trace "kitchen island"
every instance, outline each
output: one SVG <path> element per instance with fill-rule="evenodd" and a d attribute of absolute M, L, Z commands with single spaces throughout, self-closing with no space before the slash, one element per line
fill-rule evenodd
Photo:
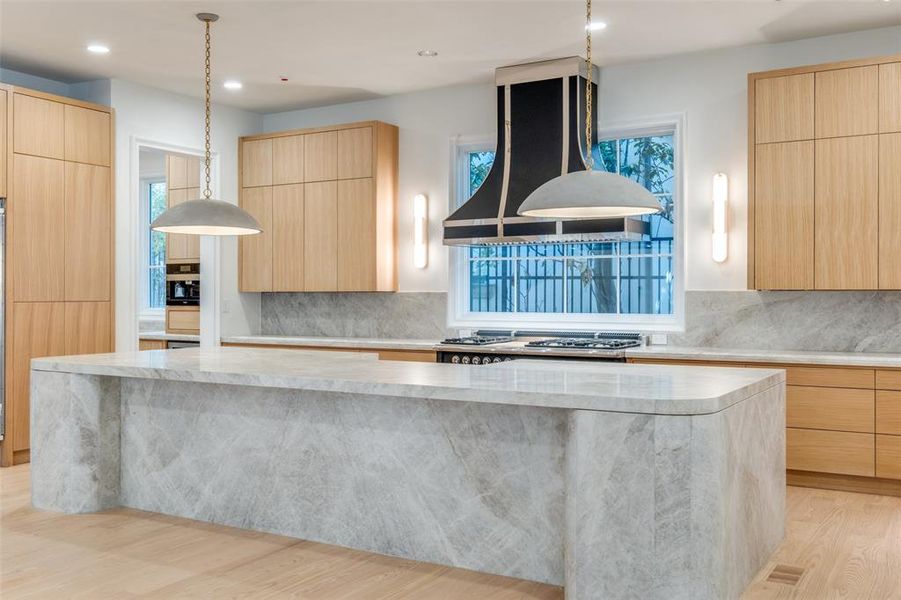
<path fill-rule="evenodd" d="M 446 364 L 379 361 L 373 355 L 242 348 L 190 349 L 35 359 L 32 363 L 32 502 L 37 508 L 74 513 L 124 506 L 565 586 L 567 598 L 736 598 L 782 539 L 784 504 L 784 371 L 524 360 L 479 367 Z"/>

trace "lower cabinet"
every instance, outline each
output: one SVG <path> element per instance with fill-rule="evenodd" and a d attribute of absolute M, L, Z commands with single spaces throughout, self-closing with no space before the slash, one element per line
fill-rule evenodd
<path fill-rule="evenodd" d="M 6 409 L 9 413 L 7 437 L 9 447 L 4 443 L 4 465 L 27 462 L 30 445 L 30 363 L 32 358 L 52 356 L 109 352 L 113 351 L 112 315 L 110 302 L 17 302 L 12 304 L 6 365 L 8 374 L 7 401 Z"/>
<path fill-rule="evenodd" d="M 167 349 L 167 343 L 165 340 L 145 339 L 139 339 L 139 351 L 152 350 L 163 350 Z"/>
<path fill-rule="evenodd" d="M 790 470 L 809 471 L 870 477 L 875 476 L 875 440 L 873 434 L 856 433 L 793 428 L 789 427 L 786 431 L 786 467 Z"/>

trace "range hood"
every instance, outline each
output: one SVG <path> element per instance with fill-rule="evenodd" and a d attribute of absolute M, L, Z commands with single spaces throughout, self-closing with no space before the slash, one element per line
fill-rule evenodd
<path fill-rule="evenodd" d="M 499 244 L 559 242 L 638 241 L 649 235 L 649 223 L 635 218 L 555 220 L 519 216 L 516 211 L 529 194 L 547 181 L 566 173 L 585 170 L 584 142 L 586 63 L 580 56 L 500 68 L 496 70 L 497 100 L 497 139 L 496 158 L 488 175 L 474 195 L 444 221 L 444 244 L 468 246 Z M 599 81 L 598 69 L 593 66 L 592 80 Z M 592 97 L 597 98 L 596 84 L 592 84 Z"/>

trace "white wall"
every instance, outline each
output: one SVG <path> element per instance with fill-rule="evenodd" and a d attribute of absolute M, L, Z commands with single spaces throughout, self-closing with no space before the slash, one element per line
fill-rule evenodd
<path fill-rule="evenodd" d="M 602 69 L 599 111 L 601 130 L 674 113 L 685 114 L 685 203 L 687 270 L 686 290 L 745 289 L 747 261 L 746 243 L 747 155 L 747 72 L 863 57 L 901 53 L 901 26 L 883 29 L 776 44 L 763 44 L 686 55 Z M 383 120 L 400 126 L 399 286 L 402 291 L 442 291 L 447 289 L 446 249 L 441 246 L 441 221 L 447 214 L 450 138 L 457 134 L 494 134 L 495 124 L 495 103 L 493 85 L 452 87 L 343 105 L 263 115 L 265 132 L 371 119 Z M 710 261 L 710 188 L 712 175 L 721 170 L 730 177 L 730 222 L 729 259 L 721 265 Z M 413 269 L 410 259 L 411 197 L 420 191 L 430 194 L 430 266 L 425 270 Z"/>
<path fill-rule="evenodd" d="M 138 138 L 191 149 L 203 149 L 203 104 L 201 100 L 170 93 L 123 80 L 111 80 L 111 104 L 116 111 L 116 327 L 117 350 L 122 351 L 137 347 L 137 273 L 136 238 L 138 233 L 133 225 L 138 206 L 133 206 L 130 185 L 132 170 L 139 167 L 131 161 L 132 139 Z M 262 118 L 259 114 L 214 104 L 212 124 L 212 148 L 220 157 L 220 198 L 237 203 L 237 140 L 240 136 L 259 132 L 262 128 Z M 237 290 L 237 241 L 233 238 L 223 238 L 220 267 L 220 281 L 222 320 L 222 335 L 239 334 L 259 331 L 260 294 L 240 294 Z"/>

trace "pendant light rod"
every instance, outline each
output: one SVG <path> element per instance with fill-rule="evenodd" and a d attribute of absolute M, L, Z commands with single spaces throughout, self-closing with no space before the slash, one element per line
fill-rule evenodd
<path fill-rule="evenodd" d="M 592 32 L 591 28 L 592 6 L 591 0 L 587 0 L 586 5 L 586 25 L 585 29 L 586 43 L 586 69 L 587 75 L 585 99 L 586 109 L 585 134 L 586 154 L 586 170 L 592 170 L 593 166 L 593 157 L 591 140 L 592 128 L 592 106 L 593 102 L 592 91 Z"/>
<path fill-rule="evenodd" d="M 204 160 L 205 176 L 205 188 L 203 193 L 204 199 L 210 199 L 212 194 L 210 189 L 211 177 L 211 134 L 211 44 L 210 25 L 219 19 L 219 16 L 213 13 L 197 13 L 197 18 L 205 24 L 205 156 Z"/>

